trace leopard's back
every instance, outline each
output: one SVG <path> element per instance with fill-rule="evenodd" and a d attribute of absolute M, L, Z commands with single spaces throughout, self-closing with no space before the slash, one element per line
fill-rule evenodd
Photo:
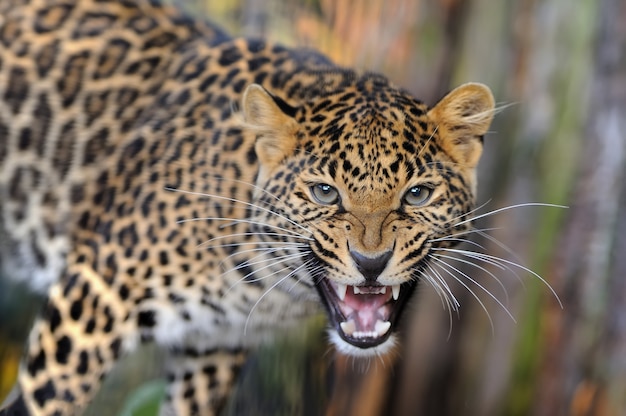
<path fill-rule="evenodd" d="M 0 270 L 10 277 L 25 280 L 36 289 L 45 290 L 62 272 L 77 214 L 95 197 L 96 187 L 91 185 L 120 154 L 144 116 L 146 109 L 155 105 L 154 98 L 171 70 L 174 52 L 182 44 L 198 37 L 217 43 L 226 39 L 220 31 L 161 11 L 147 2 L 131 3 L 101 2 L 5 2 L 0 23 L 0 174 L 0 245 Z"/>

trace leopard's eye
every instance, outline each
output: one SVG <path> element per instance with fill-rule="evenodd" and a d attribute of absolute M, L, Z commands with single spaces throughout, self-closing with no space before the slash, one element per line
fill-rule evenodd
<path fill-rule="evenodd" d="M 415 206 L 421 206 L 425 204 L 430 198 L 434 190 L 426 186 L 421 186 L 419 185 L 411 187 L 405 195 L 404 200 L 407 204 Z"/>
<path fill-rule="evenodd" d="M 327 184 L 322 183 L 311 186 L 311 192 L 316 201 L 317 202 L 323 205 L 331 205 L 337 203 L 339 200 L 339 193 L 335 188 Z"/>

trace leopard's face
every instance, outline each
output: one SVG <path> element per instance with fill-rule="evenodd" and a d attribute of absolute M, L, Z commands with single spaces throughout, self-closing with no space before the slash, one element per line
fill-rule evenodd
<path fill-rule="evenodd" d="M 420 280 L 426 280 L 451 302 L 450 290 L 436 269 L 438 249 L 454 244 L 469 227 L 476 186 L 475 170 L 482 148 L 482 136 L 489 126 L 493 113 L 493 99 L 488 89 L 482 85 L 468 84 L 452 92 L 431 109 L 377 79 L 365 78 L 340 91 L 297 108 L 290 108 L 258 87 L 251 87 L 244 98 L 244 112 L 248 126 L 256 130 L 258 136 L 256 146 L 259 163 L 256 200 L 260 236 L 276 246 L 283 242 L 285 253 L 276 260 L 298 277 L 306 270 L 327 309 L 331 325 L 331 337 L 341 351 L 354 355 L 385 354 L 394 344 L 399 318 Z"/>

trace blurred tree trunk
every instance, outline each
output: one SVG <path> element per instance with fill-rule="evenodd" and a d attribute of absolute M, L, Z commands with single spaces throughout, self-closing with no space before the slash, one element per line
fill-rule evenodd
<path fill-rule="evenodd" d="M 548 309 L 546 314 L 559 318 L 550 320 L 544 331 L 548 340 L 539 379 L 533 415 L 619 415 L 626 409 L 626 216 L 622 209 L 626 204 L 626 3 L 620 0 L 604 0 L 599 3 L 599 21 L 595 52 L 591 94 L 584 147 L 571 206 L 552 265 L 554 281 L 568 306 L 564 313 Z"/>

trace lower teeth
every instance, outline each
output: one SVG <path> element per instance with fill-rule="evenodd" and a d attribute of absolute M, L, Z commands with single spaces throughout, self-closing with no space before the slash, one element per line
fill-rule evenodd
<path fill-rule="evenodd" d="M 341 322 L 340 325 L 341 329 L 344 333 L 346 335 L 356 338 L 377 338 L 382 336 L 388 332 L 392 324 L 388 321 L 384 321 L 378 320 L 375 325 L 374 331 L 356 331 L 356 325 L 353 319 L 345 322 Z"/>

